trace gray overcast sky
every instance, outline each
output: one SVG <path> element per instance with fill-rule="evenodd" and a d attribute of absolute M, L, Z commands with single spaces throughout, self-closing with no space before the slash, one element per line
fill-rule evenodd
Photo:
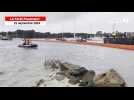
<path fill-rule="evenodd" d="M 19 29 L 25 29 L 23 30 L 31 29 L 35 29 L 36 31 L 43 32 L 80 32 L 94 32 L 99 31 L 112 32 L 112 27 L 113 23 L 117 23 L 115 27 L 121 32 L 134 32 L 134 12 L 0 12 L 0 31 L 13 31 Z M 4 22 L 3 17 L 8 15 L 11 16 L 18 15 L 23 16 L 27 15 L 32 16 L 40 15 L 41 16 L 47 16 L 47 20 L 48 20 L 45 26 L 30 25 L 12 26 L 8 26 L 4 24 Z"/>

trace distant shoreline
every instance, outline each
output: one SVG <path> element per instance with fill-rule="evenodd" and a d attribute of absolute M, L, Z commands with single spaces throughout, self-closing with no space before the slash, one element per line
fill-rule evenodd
<path fill-rule="evenodd" d="M 91 40 L 92 41 L 84 42 L 78 42 L 74 40 L 68 40 L 64 41 L 53 39 L 32 39 L 32 41 L 39 41 L 48 42 L 52 42 L 65 43 L 74 44 L 85 45 L 89 45 L 102 46 L 104 47 L 115 48 L 129 50 L 134 50 L 134 45 L 130 45 L 120 44 L 107 44 L 109 43 L 106 44 L 102 43 L 98 43 Z"/>

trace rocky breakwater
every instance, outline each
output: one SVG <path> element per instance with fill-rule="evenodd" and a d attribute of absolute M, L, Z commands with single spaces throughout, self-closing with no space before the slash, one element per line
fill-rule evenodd
<path fill-rule="evenodd" d="M 48 68 L 52 70 L 50 76 L 49 74 L 49 79 L 41 79 L 38 81 L 36 83 L 35 87 L 42 87 L 40 86 L 47 87 L 124 87 L 126 86 L 126 82 L 124 80 L 114 69 L 110 69 L 110 70 L 104 73 L 97 75 L 96 74 L 94 70 L 88 70 L 84 67 L 82 67 L 78 65 L 71 64 L 66 62 L 62 62 L 58 60 L 49 60 L 51 61 L 46 61 L 44 65 L 45 65 L 45 68 Z"/>

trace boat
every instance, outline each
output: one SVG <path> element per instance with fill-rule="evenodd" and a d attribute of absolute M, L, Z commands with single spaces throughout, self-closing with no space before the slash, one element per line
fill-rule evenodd
<path fill-rule="evenodd" d="M 34 44 L 30 42 L 30 39 L 26 40 L 26 39 L 23 40 L 26 41 L 22 44 L 19 44 L 18 47 L 27 48 L 37 48 L 39 46 L 36 44 Z"/>
<path fill-rule="evenodd" d="M 12 40 L 13 38 L 9 35 L 7 34 L 9 33 L 5 33 L 5 35 L 0 35 L 0 40 Z"/>
<path fill-rule="evenodd" d="M 10 37 L 2 36 L 0 39 L 3 40 L 12 40 L 12 38 Z"/>
<path fill-rule="evenodd" d="M 8 40 L 8 38 L 7 37 L 3 37 L 3 38 L 0 39 L 2 40 Z"/>
<path fill-rule="evenodd" d="M 37 48 L 39 46 L 36 44 L 31 44 L 27 45 L 19 44 L 18 47 L 29 48 Z"/>

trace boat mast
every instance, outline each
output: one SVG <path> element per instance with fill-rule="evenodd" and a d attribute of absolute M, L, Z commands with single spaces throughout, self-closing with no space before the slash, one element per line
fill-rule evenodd
<path fill-rule="evenodd" d="M 60 28 L 61 26 L 61 36 L 62 34 L 61 39 L 64 39 L 64 22 L 62 20 L 61 24 Z M 64 12 L 62 17 L 64 18 Z"/>
<path fill-rule="evenodd" d="M 62 22 L 62 39 L 64 38 L 64 34 L 63 36 L 64 32 L 64 22 Z"/>
<path fill-rule="evenodd" d="M 74 22 L 73 20 L 74 24 L 74 40 L 76 37 L 76 31 L 75 33 L 76 26 L 75 28 L 76 22 L 76 17 L 74 15 Z"/>

